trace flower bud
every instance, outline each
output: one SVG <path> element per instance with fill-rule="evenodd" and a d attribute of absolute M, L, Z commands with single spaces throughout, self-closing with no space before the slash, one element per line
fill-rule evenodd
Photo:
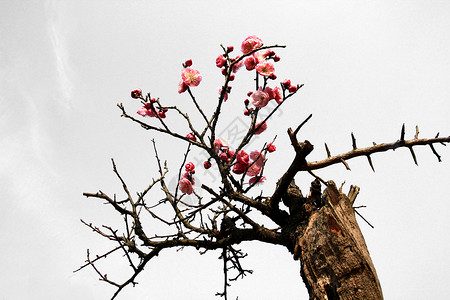
<path fill-rule="evenodd" d="M 188 133 L 186 137 L 190 140 L 192 141 L 196 141 L 196 138 L 193 133 Z"/>
<path fill-rule="evenodd" d="M 185 64 L 186 67 L 188 67 L 192 66 L 192 60 L 190 59 L 188 60 L 186 60 L 184 64 Z"/>
<path fill-rule="evenodd" d="M 211 163 L 209 161 L 205 161 L 204 163 L 204 167 L 205 169 L 209 169 L 211 167 Z"/>
<path fill-rule="evenodd" d="M 142 91 L 141 89 L 137 89 L 132 91 L 131 92 L 131 97 L 135 99 L 142 97 Z"/>

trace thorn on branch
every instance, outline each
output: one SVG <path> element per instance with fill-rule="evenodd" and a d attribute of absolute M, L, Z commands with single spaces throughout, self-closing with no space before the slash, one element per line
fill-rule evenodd
<path fill-rule="evenodd" d="M 342 158 L 339 160 L 343 163 L 347 170 L 351 171 L 350 167 L 349 166 L 346 161 Z"/>
<path fill-rule="evenodd" d="M 400 141 L 404 141 L 405 139 L 405 124 L 403 123 L 401 131 L 401 134 Z"/>
<path fill-rule="evenodd" d="M 416 126 L 416 133 L 414 137 L 414 139 L 418 139 L 419 133 L 419 129 L 417 125 Z"/>
<path fill-rule="evenodd" d="M 327 153 L 327 157 L 330 158 L 331 156 L 330 150 L 329 149 L 326 143 L 325 144 L 325 148 Z"/>
<path fill-rule="evenodd" d="M 434 155 L 437 157 L 439 162 L 441 162 L 441 158 L 440 156 L 435 149 L 433 145 L 434 144 L 429 144 L 430 147 Z"/>
<path fill-rule="evenodd" d="M 367 155 L 367 158 L 370 166 L 373 172 L 375 172 L 374 166 L 373 165 L 372 160 L 370 156 L 371 155 Z"/>
<path fill-rule="evenodd" d="M 417 159 L 413 149 L 412 147 L 408 147 L 415 163 L 417 166 L 418 164 Z"/>
<path fill-rule="evenodd" d="M 356 140 L 352 131 L 351 136 L 352 140 L 352 144 L 353 150 L 356 150 L 357 148 L 356 144 Z"/>

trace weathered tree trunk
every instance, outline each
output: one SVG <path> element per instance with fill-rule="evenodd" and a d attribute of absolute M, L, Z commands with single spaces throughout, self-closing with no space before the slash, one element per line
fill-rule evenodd
<path fill-rule="evenodd" d="M 314 195 L 313 188 L 311 193 L 303 207 L 307 206 L 309 202 L 313 208 L 305 214 L 304 208 L 302 217 L 309 216 L 296 230 L 294 258 L 301 260 L 301 275 L 307 287 L 311 299 L 383 299 L 381 287 L 362 234 L 356 221 L 353 207 L 353 203 L 360 189 L 352 185 L 348 197 L 339 191 L 333 182 L 329 182 L 320 198 L 320 190 Z"/>

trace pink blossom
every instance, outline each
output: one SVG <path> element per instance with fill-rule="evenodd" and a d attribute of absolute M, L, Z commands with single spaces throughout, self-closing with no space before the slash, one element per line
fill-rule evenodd
<path fill-rule="evenodd" d="M 148 109 L 144 106 L 142 107 L 136 112 L 140 115 L 145 117 L 146 116 L 152 117 L 156 117 L 156 116 L 155 112 L 151 109 Z"/>
<path fill-rule="evenodd" d="M 242 67 L 244 63 L 243 60 L 240 60 L 240 61 L 234 64 L 233 63 L 232 69 L 233 73 L 235 73 Z M 237 60 L 239 59 L 239 56 L 238 56 L 234 59 Z"/>
<path fill-rule="evenodd" d="M 179 188 L 181 192 L 189 195 L 193 193 L 193 187 L 191 181 L 190 181 L 186 178 L 182 178 L 179 182 Z"/>
<path fill-rule="evenodd" d="M 178 93 L 180 94 L 186 91 L 188 87 L 185 83 L 181 80 L 178 85 Z"/>
<path fill-rule="evenodd" d="M 266 179 L 266 177 L 264 176 L 257 176 L 250 178 L 249 183 L 251 185 L 257 181 L 256 185 L 257 184 L 259 184 L 265 181 Z"/>
<path fill-rule="evenodd" d="M 141 89 L 137 89 L 132 91 L 131 92 L 131 97 L 135 99 L 142 97 L 142 91 Z"/>
<path fill-rule="evenodd" d="M 237 154 L 236 158 L 237 156 L 237 161 L 242 164 L 247 165 L 249 164 L 249 156 L 244 150 L 240 150 L 240 152 L 239 150 Z"/>
<path fill-rule="evenodd" d="M 188 172 L 193 172 L 195 168 L 195 165 L 191 162 L 187 163 L 185 166 L 185 170 Z"/>
<path fill-rule="evenodd" d="M 218 68 L 222 68 L 226 63 L 226 59 L 223 55 L 219 55 L 216 59 L 216 65 Z"/>
<path fill-rule="evenodd" d="M 259 151 L 255 150 L 250 153 L 250 157 L 254 162 L 255 160 L 255 165 L 256 165 L 261 168 L 263 166 L 264 162 L 264 157 Z"/>
<path fill-rule="evenodd" d="M 249 36 L 242 42 L 241 49 L 241 50 L 243 54 L 246 54 L 262 46 L 263 43 L 261 39 L 255 36 Z"/>
<path fill-rule="evenodd" d="M 281 90 L 279 87 L 275 87 L 272 91 L 273 93 L 273 99 L 278 103 L 276 104 L 280 104 L 283 100 Z"/>
<path fill-rule="evenodd" d="M 255 164 L 251 164 L 248 169 L 246 173 L 246 175 L 251 176 L 255 176 L 259 174 L 261 170 L 261 167 L 257 166 L 256 163 Z"/>
<path fill-rule="evenodd" d="M 252 104 L 257 107 L 261 108 L 266 106 L 268 103 L 270 99 L 268 94 L 262 90 L 261 86 L 258 90 L 259 91 L 254 92 L 251 97 L 252 99 Z"/>
<path fill-rule="evenodd" d="M 219 156 L 220 160 L 225 161 L 225 162 L 228 161 L 228 155 L 226 153 L 222 152 Z"/>
<path fill-rule="evenodd" d="M 182 79 L 185 84 L 190 87 L 195 87 L 199 85 L 202 79 L 202 77 L 198 71 L 191 68 L 184 68 L 182 71 Z"/>
<path fill-rule="evenodd" d="M 225 103 L 228 99 L 228 94 L 229 93 L 225 92 L 224 97 L 223 101 L 224 100 Z M 223 94 L 222 93 L 222 89 L 220 86 L 219 91 L 219 95 Z"/>
<path fill-rule="evenodd" d="M 250 71 L 255 69 L 255 68 L 258 63 L 254 56 L 249 56 L 244 60 L 244 64 L 246 68 L 246 69 Z"/>
<path fill-rule="evenodd" d="M 227 153 L 228 159 L 229 162 L 230 160 L 234 155 L 235 153 L 235 151 L 228 149 Z"/>
<path fill-rule="evenodd" d="M 269 76 L 273 74 L 275 69 L 274 68 L 273 64 L 270 62 L 265 61 L 258 63 L 258 65 L 256 67 L 257 72 L 261 75 L 264 76 Z"/>
<path fill-rule="evenodd" d="M 259 123 L 255 125 L 255 130 L 256 128 L 255 134 L 258 135 L 265 131 L 267 128 L 267 124 L 265 121 L 264 123 L 260 122 Z M 258 128 L 259 126 L 259 130 Z"/>
<path fill-rule="evenodd" d="M 214 149 L 216 153 L 219 153 L 220 149 L 225 146 L 224 142 L 219 138 L 217 138 L 216 140 L 215 138 L 214 145 Z"/>
<path fill-rule="evenodd" d="M 264 89 L 264 93 L 265 91 L 268 95 L 270 100 L 271 99 L 274 99 L 274 96 L 273 89 L 269 87 L 267 87 Z"/>
<path fill-rule="evenodd" d="M 243 174 L 246 170 L 248 165 L 243 164 L 238 162 L 239 163 L 236 163 L 233 167 L 232 172 L 236 174 Z"/>

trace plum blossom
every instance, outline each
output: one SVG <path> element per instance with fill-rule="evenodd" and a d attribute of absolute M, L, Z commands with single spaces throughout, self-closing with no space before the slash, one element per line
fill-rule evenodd
<path fill-rule="evenodd" d="M 137 89 L 132 91 L 131 92 L 131 97 L 135 99 L 142 97 L 142 91 L 141 89 Z"/>
<path fill-rule="evenodd" d="M 275 69 L 274 68 L 273 64 L 270 62 L 265 61 L 258 63 L 258 65 L 256 67 L 257 72 L 261 75 L 267 77 L 273 74 Z"/>
<path fill-rule="evenodd" d="M 219 153 L 222 148 L 227 147 L 228 147 L 224 141 L 219 138 L 216 138 L 214 142 L 214 149 L 216 153 Z"/>
<path fill-rule="evenodd" d="M 296 87 L 298 86 L 290 85 L 288 89 L 290 93 L 292 93 L 296 92 L 298 88 Z"/>
<path fill-rule="evenodd" d="M 187 163 L 185 166 L 185 170 L 188 172 L 194 173 L 195 167 L 195 165 L 191 162 Z"/>
<path fill-rule="evenodd" d="M 226 63 L 226 59 L 223 55 L 219 55 L 216 59 L 216 65 L 218 68 L 222 68 Z"/>
<path fill-rule="evenodd" d="M 258 63 L 257 58 L 256 60 L 254 56 L 249 56 L 244 60 L 244 64 L 247 70 L 249 71 L 254 70 L 256 66 Z"/>
<path fill-rule="evenodd" d="M 236 157 L 238 162 L 244 165 L 248 165 L 249 163 L 249 155 L 243 150 L 238 151 L 238 152 Z"/>
<path fill-rule="evenodd" d="M 233 63 L 232 69 L 233 73 L 235 73 L 243 66 L 244 62 L 245 61 L 241 60 L 240 61 L 234 64 Z M 238 56 L 234 59 L 237 60 L 239 59 L 239 56 Z"/>
<path fill-rule="evenodd" d="M 263 166 L 264 162 L 264 157 L 259 151 L 255 150 L 250 153 L 250 158 L 254 161 L 257 166 L 261 168 Z"/>
<path fill-rule="evenodd" d="M 271 143 L 270 142 L 267 146 L 267 151 L 271 153 L 275 151 L 276 151 L 276 146 Z"/>
<path fill-rule="evenodd" d="M 258 135 L 265 131 L 267 128 L 268 127 L 266 122 L 262 123 L 263 122 L 259 122 L 259 123 L 255 125 L 255 130 L 256 128 L 255 134 Z M 259 130 L 258 128 L 259 126 Z"/>
<path fill-rule="evenodd" d="M 140 108 L 137 112 L 139 115 L 146 117 L 144 116 L 155 117 L 156 117 L 156 115 L 154 111 L 149 107 L 148 109 L 145 104 L 144 106 Z"/>
<path fill-rule="evenodd" d="M 262 46 L 263 42 L 262 41 L 259 37 L 253 36 L 249 36 L 242 42 L 241 49 L 242 53 L 245 54 L 246 54 Z"/>
<path fill-rule="evenodd" d="M 228 92 L 225 92 L 223 100 L 224 100 L 225 103 L 228 99 Z M 219 90 L 219 97 L 222 93 L 222 87 L 220 87 Z"/>
<path fill-rule="evenodd" d="M 193 186 L 190 180 L 186 178 L 182 178 L 179 182 L 179 188 L 181 192 L 189 195 L 193 193 Z"/>
<path fill-rule="evenodd" d="M 249 179 L 249 184 L 251 185 L 256 182 L 256 184 L 259 184 L 265 181 L 266 179 L 266 177 L 264 176 L 255 176 Z"/>
<path fill-rule="evenodd" d="M 256 163 L 252 163 L 248 168 L 247 173 L 246 171 L 246 175 L 251 176 L 255 176 L 259 174 L 261 170 L 261 167 L 257 166 L 257 164 Z"/>
<path fill-rule="evenodd" d="M 236 174 L 242 174 L 246 171 L 248 166 L 244 164 L 240 163 L 236 163 L 233 167 L 232 172 Z"/>
<path fill-rule="evenodd" d="M 251 96 L 253 105 L 260 108 L 265 107 L 268 103 L 270 99 L 268 94 L 262 90 L 261 86 L 256 92 L 253 92 Z"/>
<path fill-rule="evenodd" d="M 180 94 L 186 91 L 188 87 L 185 83 L 181 80 L 178 85 L 178 93 Z"/>
<path fill-rule="evenodd" d="M 198 71 L 188 67 L 183 69 L 182 72 L 181 77 L 182 75 L 182 80 L 187 86 L 191 87 L 195 87 L 199 85 L 202 79 L 202 77 Z"/>
<path fill-rule="evenodd" d="M 193 133 L 188 133 L 186 137 L 190 140 L 195 142 L 196 140 L 196 138 Z"/>
<path fill-rule="evenodd" d="M 280 87 L 274 87 L 276 88 L 272 89 L 273 95 L 273 99 L 278 103 L 276 104 L 280 104 L 283 100 L 283 99 Z"/>

